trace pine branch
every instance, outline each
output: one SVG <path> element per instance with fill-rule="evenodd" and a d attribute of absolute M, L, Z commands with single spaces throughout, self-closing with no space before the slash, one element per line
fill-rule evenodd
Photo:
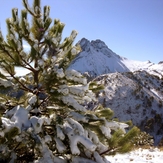
<path fill-rule="evenodd" d="M 101 155 L 101 156 L 111 152 L 115 152 L 117 150 L 121 148 L 119 147 L 115 148 L 111 148 L 99 154 Z"/>
<path fill-rule="evenodd" d="M 14 151 L 20 146 L 21 142 L 20 142 L 14 147 L 13 151 Z"/>
<path fill-rule="evenodd" d="M 42 101 L 39 106 L 40 106 L 44 103 L 47 102 L 50 97 L 49 95 L 48 97 L 47 97 L 44 99 Z"/>
<path fill-rule="evenodd" d="M 31 10 L 27 0 L 23 0 L 24 7 L 25 7 L 30 14 L 37 18 L 38 18 L 42 15 L 38 15 L 36 14 Z"/>
<path fill-rule="evenodd" d="M 1 47 L 4 53 L 5 53 L 14 61 L 12 62 L 16 62 L 16 61 L 12 55 L 2 46 Z"/>
<path fill-rule="evenodd" d="M 36 70 L 24 59 L 23 56 L 21 56 L 20 52 L 18 50 L 15 51 L 17 52 L 18 56 L 21 58 L 21 61 L 23 61 L 25 63 L 20 65 L 21 66 L 26 69 L 30 70 L 30 71 L 34 72 Z M 8 54 L 13 59 L 14 62 L 16 62 L 16 60 L 9 53 Z M 25 64 L 25 65 L 24 64 Z M 28 66 L 28 67 L 27 67 Z"/>
<path fill-rule="evenodd" d="M 16 80 L 16 82 L 20 84 L 22 87 L 22 89 L 26 90 L 24 91 L 28 91 L 32 93 L 33 93 L 33 91 L 27 87 L 21 82 L 12 74 L 9 72 L 8 72 L 12 78 Z"/>

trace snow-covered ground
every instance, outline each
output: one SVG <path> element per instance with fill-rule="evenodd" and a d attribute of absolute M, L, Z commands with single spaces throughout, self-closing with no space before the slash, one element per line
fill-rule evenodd
<path fill-rule="evenodd" d="M 163 151 L 159 150 L 161 149 L 156 148 L 144 149 L 140 148 L 136 150 L 125 154 L 117 154 L 114 156 L 106 156 L 107 160 L 108 160 L 112 163 L 162 163 L 163 161 Z"/>

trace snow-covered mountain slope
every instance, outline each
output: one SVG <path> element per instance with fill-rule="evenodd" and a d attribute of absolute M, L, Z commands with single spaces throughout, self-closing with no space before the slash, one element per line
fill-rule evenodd
<path fill-rule="evenodd" d="M 122 72 L 129 71 L 129 70 L 124 64 L 121 57 L 117 55 L 109 49 L 108 48 L 105 44 L 105 43 L 99 40 L 94 41 L 90 42 L 84 38 L 79 42 L 82 49 L 82 52 L 78 54 L 78 55 L 72 63 L 70 67 L 70 68 L 75 69 L 83 73 L 86 72 L 88 72 L 91 76 L 95 76 L 94 77 L 99 75 L 108 73 L 113 72 L 117 72 L 115 71 Z"/>
<path fill-rule="evenodd" d="M 163 75 L 163 63 L 157 64 L 152 63 L 149 61 L 144 62 L 131 60 L 125 58 L 118 55 L 108 48 L 106 44 L 103 41 L 99 40 L 91 41 L 91 42 L 84 38 L 78 42 L 80 45 L 82 50 L 73 61 L 69 68 L 72 69 L 78 70 L 82 73 L 89 72 L 87 73 L 93 77 L 99 76 L 97 75 L 105 74 L 113 72 L 125 72 L 141 70 L 145 70 L 151 73 L 153 73 L 159 75 Z"/>
<path fill-rule="evenodd" d="M 105 86 L 105 89 L 100 92 L 97 96 L 101 104 L 105 107 L 111 108 L 114 112 L 114 116 L 117 117 L 121 121 L 125 121 L 132 120 L 133 124 L 139 127 L 144 131 L 148 132 L 150 135 L 154 136 L 155 144 L 158 144 L 163 137 L 163 78 L 160 80 L 158 76 L 152 75 L 145 71 L 134 71 L 136 72 L 115 73 L 111 73 L 99 76 L 93 80 Z"/>
<path fill-rule="evenodd" d="M 89 41 L 84 38 L 78 42 L 80 45 L 82 50 L 76 57 L 70 65 L 69 69 L 74 69 L 81 72 L 87 76 L 89 80 L 93 79 L 99 83 L 104 84 L 105 88 L 98 96 L 99 102 L 105 107 L 109 107 L 114 111 L 115 115 L 119 120 L 123 121 L 132 120 L 134 125 L 139 126 L 142 130 L 147 132 L 153 136 L 155 140 L 155 144 L 159 143 L 162 138 L 163 141 L 163 62 L 160 62 L 157 64 L 152 63 L 149 61 L 144 62 L 131 60 L 125 58 L 118 55 L 108 48 L 106 44 L 102 40 Z"/>

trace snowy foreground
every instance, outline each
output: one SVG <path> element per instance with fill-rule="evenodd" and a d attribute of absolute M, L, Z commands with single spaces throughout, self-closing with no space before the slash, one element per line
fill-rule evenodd
<path fill-rule="evenodd" d="M 111 162 L 112 163 L 162 163 L 163 161 L 163 151 L 161 151 L 161 150 L 157 148 L 145 149 L 140 148 L 138 149 L 125 154 L 117 154 L 114 156 L 106 156 L 107 160 Z"/>

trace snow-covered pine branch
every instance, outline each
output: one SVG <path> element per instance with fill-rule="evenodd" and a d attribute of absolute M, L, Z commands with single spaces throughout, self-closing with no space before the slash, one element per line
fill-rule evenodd
<path fill-rule="evenodd" d="M 0 85 L 5 91 L 0 92 L 0 161 L 7 162 L 34 162 L 42 163 L 46 162 L 53 163 L 68 163 L 66 162 L 79 163 L 83 162 L 92 163 L 109 163 L 103 156 L 108 151 L 114 149 L 123 149 L 123 145 L 126 151 L 125 141 L 130 142 L 129 138 L 134 135 L 132 131 L 129 135 L 125 136 L 128 125 L 113 121 L 112 118 L 113 113 L 110 109 L 106 109 L 98 105 L 95 92 L 103 86 L 97 86 L 95 82 L 87 82 L 87 78 L 75 70 L 69 69 L 69 66 L 75 56 L 79 53 L 81 48 L 77 45 L 73 46 L 73 42 L 76 37 L 77 33 L 74 29 L 69 37 L 65 38 L 62 42 L 62 33 L 65 25 L 57 19 L 54 20 L 54 24 L 51 25 L 50 10 L 50 6 L 45 6 L 42 14 L 40 0 L 34 0 L 32 8 L 28 3 L 28 0 L 23 0 L 24 10 L 21 11 L 20 19 L 17 8 L 12 10 L 12 17 L 6 20 L 8 30 L 7 37 L 5 40 L 0 29 L 0 61 L 2 70 L 8 73 L 8 76 L 0 73 Z M 28 70 L 29 74 L 17 76 L 15 70 L 16 66 Z M 23 45 L 25 41 L 29 47 L 29 51 L 26 51 Z M 29 22 L 27 15 L 31 16 L 32 23 Z"/>

